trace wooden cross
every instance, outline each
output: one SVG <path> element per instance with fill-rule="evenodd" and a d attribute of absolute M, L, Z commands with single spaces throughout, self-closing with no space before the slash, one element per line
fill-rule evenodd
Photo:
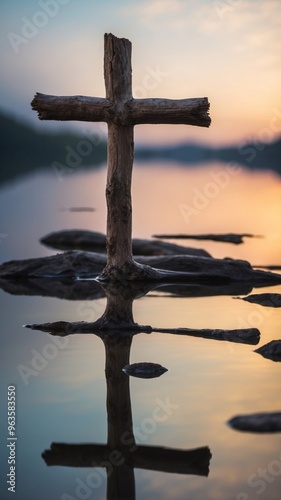
<path fill-rule="evenodd" d="M 91 468 L 82 486 L 84 493 L 88 492 L 88 499 L 103 482 L 105 477 L 107 481 L 107 500 L 115 499 L 130 500 L 135 499 L 135 485 L 134 468 L 178 474 L 208 476 L 211 454 L 208 446 L 188 450 L 136 444 L 133 428 L 129 382 L 129 378 L 121 369 L 128 364 L 133 335 L 116 336 L 107 334 L 102 338 L 105 346 L 106 358 L 105 370 L 107 386 L 107 399 L 108 439 L 107 444 L 78 444 L 52 443 L 51 448 L 43 453 L 43 458 L 48 466 L 80 467 Z M 151 434 L 151 431 L 167 419 L 172 412 L 173 405 L 169 402 L 159 401 L 151 413 L 155 415 L 155 419 L 147 417 L 137 430 L 139 441 L 145 442 Z M 78 490 L 75 495 L 65 495 L 61 498 L 69 499 L 80 498 Z M 104 468 L 102 472 L 95 471 L 95 468 Z"/>
<path fill-rule="evenodd" d="M 107 216 L 107 253 L 108 257 L 106 269 L 103 273 L 104 277 L 113 276 L 116 270 L 124 276 L 137 277 L 140 266 L 134 263 L 132 255 L 132 238 L 131 178 L 134 154 L 134 146 L 133 129 L 136 124 L 184 124 L 208 127 L 211 121 L 208 114 L 209 106 L 207 97 L 176 100 L 157 98 L 134 99 L 132 95 L 131 56 L 131 42 L 125 38 L 120 39 L 110 34 L 105 34 L 104 71 L 106 94 L 106 98 L 75 96 L 70 97 L 66 96 L 60 97 L 37 93 L 32 102 L 32 108 L 37 111 L 40 120 L 76 120 L 94 122 L 106 122 L 108 126 L 108 164 L 106 194 L 108 215 Z"/>

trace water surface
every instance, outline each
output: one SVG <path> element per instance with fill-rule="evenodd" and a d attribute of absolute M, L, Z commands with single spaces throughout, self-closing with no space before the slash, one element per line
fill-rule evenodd
<path fill-rule="evenodd" d="M 196 338 L 154 333 L 135 335 L 132 344 L 130 362 L 152 361 L 170 369 L 162 377 L 148 380 L 130 378 L 130 392 L 135 435 L 137 444 L 185 449 L 209 446 L 212 454 L 209 476 L 181 475 L 135 469 L 136 499 L 242 500 L 262 498 L 276 500 L 280 498 L 281 482 L 281 435 L 240 433 L 227 426 L 227 421 L 236 414 L 280 410 L 281 377 L 280 364 L 263 358 L 254 352 L 254 346 Z M 6 489 L 7 459 L 6 397 L 7 385 L 15 384 L 17 392 L 17 488 L 13 498 L 35 500 L 81 498 L 104 499 L 106 494 L 106 480 L 101 469 L 95 469 L 101 479 L 83 491 L 77 489 L 77 485 L 86 484 L 92 469 L 46 466 L 40 454 L 54 442 L 106 444 L 107 438 L 106 387 L 104 370 L 105 356 L 103 343 L 95 335 L 75 335 L 62 339 L 60 344 L 49 334 L 22 329 L 22 324 L 62 320 L 75 321 L 93 321 L 101 315 L 105 306 L 105 298 L 94 301 L 69 301 L 48 297 L 14 296 L 1 291 L 1 499 L 6 500 L 12 496 Z M 252 172 L 217 163 L 188 169 L 174 164 L 146 164 L 134 166 L 133 187 L 133 232 L 135 237 L 148 237 L 156 233 L 215 233 L 238 232 L 257 234 L 263 238 L 246 239 L 243 245 L 188 240 L 183 244 L 206 249 L 215 257 L 231 257 L 249 260 L 253 265 L 280 265 L 281 235 L 281 178 L 271 172 Z M 1 223 L 0 261 L 49 255 L 57 253 L 40 245 L 39 238 L 54 230 L 73 228 L 89 229 L 105 232 L 106 219 L 104 194 L 106 171 L 102 168 L 91 172 L 80 171 L 67 175 L 60 182 L 53 171 L 34 174 L 20 181 L 2 186 L 0 203 Z M 137 322 L 158 327 L 228 328 L 257 327 L 261 332 L 260 346 L 280 336 L 281 311 L 236 300 L 232 296 L 196 297 L 174 297 L 156 291 L 134 301 L 134 317 Z M 144 424 L 152 419 L 159 402 L 172 404 L 166 418 L 149 428 Z M 95 207 L 95 212 L 74 212 L 60 209 L 72 207 Z M 281 293 L 281 286 L 255 289 L 254 293 L 268 291 Z"/>

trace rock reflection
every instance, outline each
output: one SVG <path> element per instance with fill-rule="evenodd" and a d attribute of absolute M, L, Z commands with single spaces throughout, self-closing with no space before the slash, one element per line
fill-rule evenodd
<path fill-rule="evenodd" d="M 64 336 L 74 334 L 95 334 L 103 339 L 105 332 L 110 332 L 118 335 L 122 332 L 147 333 L 158 332 L 158 333 L 190 336 L 221 341 L 227 341 L 254 345 L 258 344 L 260 337 L 260 331 L 256 328 L 232 329 L 210 329 L 178 328 L 167 328 L 153 327 L 149 325 L 140 325 L 134 322 L 132 310 L 133 301 L 138 298 L 147 294 L 151 289 L 151 284 L 147 284 L 139 281 L 125 281 L 121 275 L 120 279 L 101 284 L 107 296 L 107 303 L 105 311 L 101 317 L 94 322 L 71 322 L 59 321 L 51 323 L 33 324 L 24 325 L 33 330 L 39 330 L 50 333 L 54 335 Z"/>
<path fill-rule="evenodd" d="M 68 300 L 78 301 L 79 300 L 94 300 L 105 297 L 105 292 L 101 285 L 94 279 L 83 279 L 63 278 L 44 278 L 40 277 L 26 278 L 18 278 L 4 277 L 0 279 L 0 288 L 12 295 L 39 296 L 53 297 Z M 163 296 L 172 297 L 202 297 L 227 295 L 231 296 L 240 295 L 248 295 L 253 289 L 253 285 L 246 282 L 214 283 L 206 277 L 205 283 L 150 283 L 149 288 L 150 291 L 160 291 Z"/>

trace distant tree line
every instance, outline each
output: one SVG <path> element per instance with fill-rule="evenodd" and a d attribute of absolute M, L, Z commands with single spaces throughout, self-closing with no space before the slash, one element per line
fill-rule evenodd
<path fill-rule="evenodd" d="M 79 166 L 79 170 L 83 168 L 92 168 L 106 162 L 106 137 L 93 131 L 93 134 L 66 132 L 52 133 L 40 132 L 35 128 L 0 113 L 0 142 L 2 166 L 0 173 L 0 183 L 4 182 L 34 170 L 42 168 L 52 170 L 59 178 Z M 219 161 L 224 163 L 235 162 L 252 169 L 271 169 L 281 174 L 281 138 L 274 142 L 266 143 L 254 140 L 229 147 L 214 148 L 201 144 L 194 144 L 188 143 L 166 146 L 136 146 L 135 155 L 137 161 L 159 161 L 159 159 L 164 162 L 175 161 L 184 165 Z"/>

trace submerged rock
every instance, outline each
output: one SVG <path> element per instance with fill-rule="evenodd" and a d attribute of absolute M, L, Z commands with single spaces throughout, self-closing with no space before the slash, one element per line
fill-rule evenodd
<path fill-rule="evenodd" d="M 140 378 L 155 378 L 160 376 L 167 371 L 169 370 L 159 364 L 147 362 L 143 362 L 139 363 L 129 364 L 124 367 L 122 371 L 128 375 Z"/>
<path fill-rule="evenodd" d="M 79 212 L 77 213 L 84 212 L 94 212 L 96 209 L 92 207 L 70 207 L 68 208 L 61 208 L 60 211 Z"/>
<path fill-rule="evenodd" d="M 274 340 L 264 345 L 254 351 L 260 354 L 264 357 L 268 359 L 270 359 L 274 361 L 281 361 L 281 340 Z"/>
<path fill-rule="evenodd" d="M 266 433 L 281 432 L 281 412 L 269 412 L 267 413 L 259 413 L 247 415 L 236 416 L 229 420 L 228 423 L 231 427 L 237 430 L 244 431 L 262 433 Z"/>

